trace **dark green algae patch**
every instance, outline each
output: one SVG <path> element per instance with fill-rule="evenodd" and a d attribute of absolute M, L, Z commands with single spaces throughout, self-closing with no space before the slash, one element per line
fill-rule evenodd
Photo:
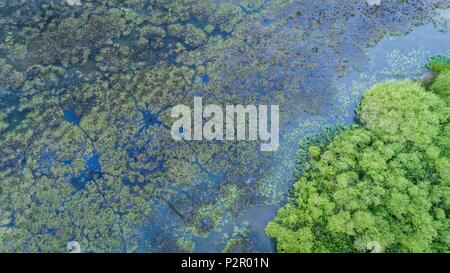
<path fill-rule="evenodd" d="M 363 1 L 251 1 L 120 1 L 82 1 L 82 6 L 70 6 L 64 1 L 6 1 L 0 3 L 0 195 L 0 251 L 37 252 L 64 252 L 69 241 L 79 241 L 83 252 L 176 252 L 197 250 L 194 241 L 222 228 L 232 217 L 239 217 L 247 207 L 269 203 L 270 196 L 281 196 L 289 194 L 262 182 L 267 171 L 274 166 L 276 153 L 259 153 L 259 142 L 175 142 L 170 135 L 170 107 L 181 103 L 191 105 L 193 96 L 202 96 L 205 104 L 279 104 L 281 111 L 281 141 L 297 125 L 293 121 L 304 115 L 318 117 L 316 126 L 320 127 L 324 120 L 334 120 L 334 113 L 329 111 L 335 94 L 334 81 L 352 69 L 357 69 L 367 61 L 365 50 L 387 35 L 402 35 L 431 20 L 434 9 L 448 7 L 450 1 L 383 1 L 381 6 L 369 6 Z M 220 238 L 225 251 L 262 251 L 243 224 Z"/>

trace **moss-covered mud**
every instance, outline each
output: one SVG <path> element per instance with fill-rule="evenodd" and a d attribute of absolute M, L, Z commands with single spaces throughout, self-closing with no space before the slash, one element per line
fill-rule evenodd
<path fill-rule="evenodd" d="M 432 20 L 435 7 L 449 7 L 449 1 L 384 1 L 380 7 L 369 6 L 363 1 L 291 1 L 285 0 L 205 1 L 121 1 L 119 5 L 110 1 L 82 1 L 82 6 L 69 6 L 63 1 L 7 1 L 0 2 L 0 224 L 0 251 L 65 252 L 68 241 L 78 241 L 85 252 L 184 251 L 209 251 L 214 245 L 202 244 L 198 240 L 219 233 L 227 224 L 238 226 L 218 241 L 218 248 L 228 251 L 270 251 L 270 244 L 258 245 L 251 230 L 255 224 L 240 217 L 247 208 L 263 204 L 279 205 L 286 196 L 299 137 L 318 130 L 325 125 L 350 122 L 352 114 L 341 110 L 349 109 L 357 95 L 335 87 L 337 78 L 350 72 L 363 70 L 368 61 L 366 49 L 389 35 L 402 35 Z M 261 153 L 256 142 L 174 142 L 170 135 L 170 107 L 180 103 L 191 104 L 193 95 L 202 96 L 205 103 L 279 104 L 281 110 L 282 148 L 274 154 Z M 434 25 L 446 28 L 441 20 Z"/>

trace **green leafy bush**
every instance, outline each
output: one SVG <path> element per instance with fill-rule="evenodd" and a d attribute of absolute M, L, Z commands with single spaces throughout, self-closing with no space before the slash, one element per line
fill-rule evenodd
<path fill-rule="evenodd" d="M 427 66 L 427 68 L 434 72 L 438 74 L 442 72 L 450 69 L 450 56 L 442 55 L 437 55 L 429 58 Z"/>
<path fill-rule="evenodd" d="M 342 125 L 326 126 L 318 133 L 309 135 L 304 138 L 299 142 L 299 146 L 297 151 L 296 160 L 298 166 L 296 172 L 296 177 L 301 177 L 305 171 L 307 171 L 310 167 L 310 161 L 316 153 L 314 150 L 320 149 L 321 150 L 333 140 L 335 136 L 342 132 L 349 127 Z"/>
<path fill-rule="evenodd" d="M 446 106 L 440 98 L 434 94 L 426 91 L 419 83 L 411 81 L 398 82 L 394 81 L 390 81 L 376 85 L 366 93 L 365 98 L 362 102 L 358 112 L 358 116 L 362 124 L 368 128 L 374 130 L 380 130 L 390 136 L 398 140 L 405 140 L 410 141 L 417 145 L 422 146 L 429 145 L 439 132 L 440 128 L 439 126 L 448 113 L 446 110 Z"/>
<path fill-rule="evenodd" d="M 368 91 L 358 111 L 361 122 L 366 128 L 349 128 L 336 137 L 320 156 L 316 156 L 316 149 L 310 162 L 311 166 L 295 185 L 293 195 L 287 205 L 279 211 L 277 217 L 266 227 L 266 232 L 275 239 L 278 252 L 448 252 L 450 244 L 449 218 L 447 214 L 450 207 L 450 178 L 448 109 L 442 99 L 414 82 L 405 82 L 388 82 L 377 85 Z"/>
<path fill-rule="evenodd" d="M 445 100 L 448 104 L 450 101 L 450 70 L 447 70 L 439 75 L 431 87 L 431 91 L 445 99 Z"/>

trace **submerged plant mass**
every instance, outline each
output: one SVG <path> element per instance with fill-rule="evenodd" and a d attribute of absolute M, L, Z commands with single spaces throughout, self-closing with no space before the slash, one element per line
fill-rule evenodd
<path fill-rule="evenodd" d="M 430 22 L 434 9 L 450 7 L 450 2 L 445 0 L 415 1 L 383 1 L 381 6 L 370 6 L 365 1 L 269 0 L 220 1 L 204 0 L 177 0 L 119 1 L 93 0 L 71 1 L 41 0 L 1 0 L 0 5 L 0 178 L 0 252 L 66 252 L 68 242 L 77 241 L 83 252 L 155 252 L 198 251 L 196 242 L 219 230 L 252 205 L 265 204 L 272 196 L 278 201 L 288 193 L 263 179 L 270 169 L 276 167 L 275 153 L 262 153 L 255 142 L 174 141 L 170 134 L 171 122 L 170 109 L 177 104 L 191 105 L 194 96 L 201 96 L 206 104 L 279 104 L 283 140 L 296 126 L 294 122 L 301 115 L 317 117 L 308 127 L 322 127 L 321 118 L 336 115 L 328 113 L 336 97 L 334 85 L 336 79 L 353 69 L 358 69 L 366 63 L 365 49 L 388 35 L 408 33 L 415 26 Z M 410 134 L 403 144 L 430 145 L 440 133 L 435 125 L 443 120 L 436 117 L 428 108 L 440 108 L 442 103 L 433 98 L 429 105 L 415 109 L 430 127 Z M 241 224 L 221 247 L 227 251 L 258 251 L 247 246 L 253 242 L 246 227 Z M 441 162 L 411 174 L 421 178 L 430 167 L 445 171 L 445 163 L 431 146 L 426 155 L 410 151 L 419 162 L 425 155 Z M 441 72 L 431 88 L 438 95 L 449 93 L 440 87 L 448 85 L 448 73 Z M 299 154 L 298 159 L 321 158 L 321 140 L 310 140 L 316 147 L 309 148 L 309 154 Z M 367 126 L 378 127 L 382 122 L 372 115 L 367 117 Z M 417 198 L 433 190 L 425 186 L 410 194 Z M 384 129 L 394 134 L 396 124 L 388 124 Z M 446 60 L 436 59 L 434 67 L 441 67 Z M 347 217 L 342 214 L 335 224 L 344 229 L 340 224 Z M 425 223 L 424 228 L 431 236 L 435 230 Z M 330 130 L 332 136 L 341 130 L 339 126 Z M 370 111 L 380 111 L 376 106 L 369 105 Z M 407 116 L 402 122 L 413 122 Z M 364 128 L 356 133 L 367 134 Z M 373 135 L 382 145 L 387 144 Z"/>

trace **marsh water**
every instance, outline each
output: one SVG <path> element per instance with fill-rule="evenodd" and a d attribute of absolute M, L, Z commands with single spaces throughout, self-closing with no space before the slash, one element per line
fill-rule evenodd
<path fill-rule="evenodd" d="M 13 185 L 17 178 L 29 192 L 19 199 L 12 190 L 0 208 L 0 222 L 5 218 L 12 233 L 11 242 L 23 241 L 22 251 L 64 251 L 66 241 L 77 240 L 86 251 L 106 251 L 169 252 L 180 251 L 213 252 L 229 251 L 250 252 L 273 252 L 275 246 L 263 230 L 286 202 L 290 189 L 300 173 L 296 156 L 300 140 L 329 126 L 355 124 L 355 110 L 365 91 L 377 82 L 392 79 L 420 78 L 426 73 L 425 64 L 429 55 L 450 54 L 449 1 L 382 1 L 381 6 L 368 6 L 365 1 L 264 1 L 245 6 L 239 1 L 211 1 L 210 6 L 184 9 L 197 4 L 178 1 L 146 1 L 140 6 L 132 1 L 110 7 L 99 1 L 83 1 L 81 6 L 66 6 L 63 1 L 54 7 L 47 1 L 25 1 L 23 11 L 13 2 L 0 5 L 0 11 L 6 27 L 1 32 L 4 41 L 10 36 L 26 45 L 26 55 L 16 58 L 19 47 L 3 42 L 1 59 L 6 61 L 0 72 L 2 78 L 0 128 L 1 151 L 4 157 L 0 163 L 1 179 Z M 280 149 L 273 153 L 259 153 L 259 143 L 175 143 L 170 137 L 170 107 L 180 103 L 191 104 L 193 96 L 202 96 L 205 101 L 221 104 L 279 104 L 281 111 Z M 123 22 L 122 31 L 107 27 L 117 21 Z M 41 219 L 53 219 L 51 223 L 32 218 L 30 208 Z M 105 33 L 112 31 L 111 37 L 99 33 L 91 34 L 100 27 Z M 13 77 L 24 78 L 17 84 L 9 83 Z M 37 30 L 27 29 L 37 23 Z M 59 193 L 48 196 L 56 188 Z"/>

